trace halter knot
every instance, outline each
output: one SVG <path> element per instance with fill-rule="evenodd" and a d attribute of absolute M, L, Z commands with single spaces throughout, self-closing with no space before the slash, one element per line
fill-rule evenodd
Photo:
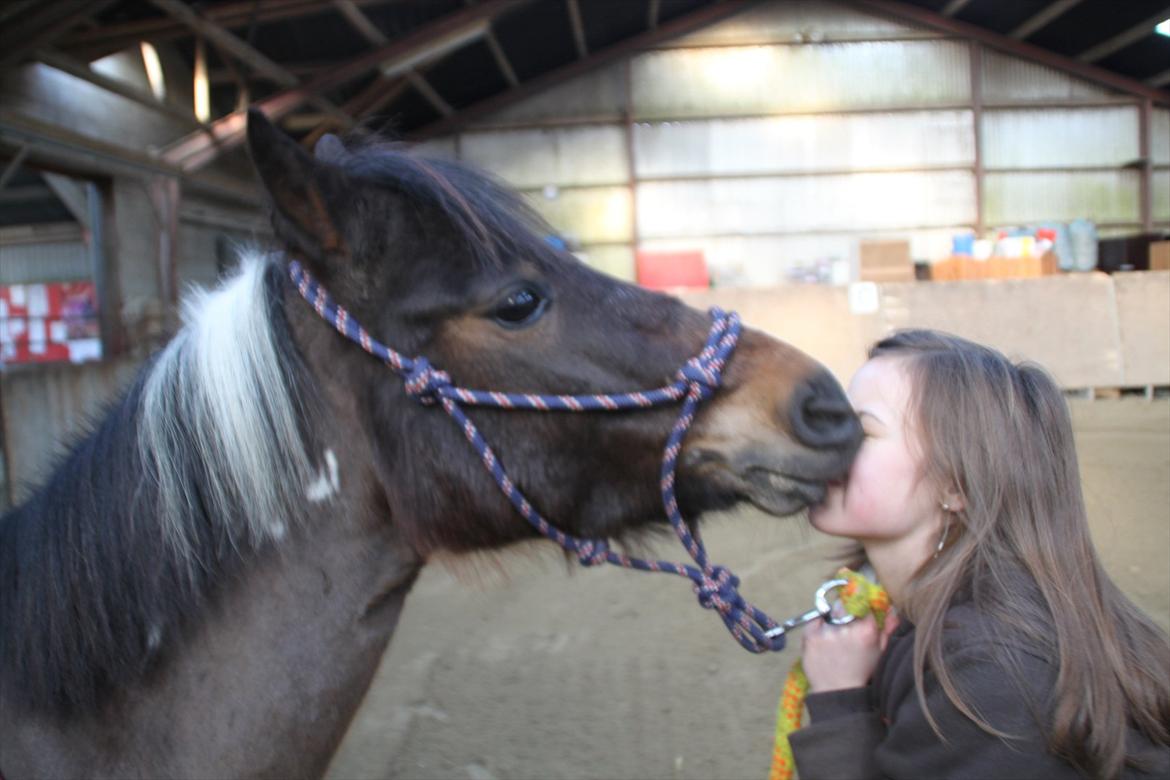
<path fill-rule="evenodd" d="M 701 606 L 708 609 L 714 609 L 725 614 L 734 608 L 742 609 L 745 603 L 738 591 L 739 579 L 723 566 L 714 565 L 695 582 L 694 589 Z"/>
<path fill-rule="evenodd" d="M 677 375 L 677 379 L 689 385 L 693 392 L 697 393 L 700 400 L 705 400 L 713 395 L 716 389 L 720 387 L 722 380 L 720 367 L 713 361 L 700 356 L 689 359 L 679 371 Z"/>
<path fill-rule="evenodd" d="M 433 404 L 442 396 L 442 390 L 452 385 L 450 376 L 444 371 L 434 368 L 425 357 L 418 356 L 412 359 L 412 367 L 405 379 L 404 386 L 407 394 L 425 405 Z"/>
<path fill-rule="evenodd" d="M 608 560 L 609 547 L 607 541 L 600 539 L 586 540 L 581 541 L 575 551 L 579 562 L 584 566 L 590 566 L 599 565 L 604 563 Z"/>

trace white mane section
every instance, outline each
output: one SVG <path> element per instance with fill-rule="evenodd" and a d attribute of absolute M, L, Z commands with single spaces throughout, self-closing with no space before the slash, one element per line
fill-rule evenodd
<path fill-rule="evenodd" d="M 220 527 L 234 546 L 282 538 L 296 495 L 313 472 L 297 422 L 299 403 L 290 393 L 287 369 L 282 368 L 265 291 L 265 272 L 271 261 L 258 254 L 245 254 L 235 275 L 213 291 L 196 291 L 184 301 L 184 326 L 154 364 L 144 384 L 138 446 L 149 475 L 158 481 L 158 516 L 165 538 L 193 570 L 201 554 L 189 518 L 203 515 Z"/>

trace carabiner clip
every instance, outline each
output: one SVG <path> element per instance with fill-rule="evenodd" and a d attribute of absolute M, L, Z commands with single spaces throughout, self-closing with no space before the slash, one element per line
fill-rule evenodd
<path fill-rule="evenodd" d="M 846 612 L 840 615 L 833 615 L 833 607 L 829 600 L 829 594 L 848 584 L 848 580 L 841 578 L 835 578 L 822 583 L 815 592 L 814 601 L 814 608 L 798 616 L 791 618 L 780 625 L 765 632 L 764 637 L 771 638 L 785 634 L 789 631 L 800 627 L 818 618 L 822 618 L 827 622 L 834 625 L 844 625 L 853 621 L 856 617 Z"/>

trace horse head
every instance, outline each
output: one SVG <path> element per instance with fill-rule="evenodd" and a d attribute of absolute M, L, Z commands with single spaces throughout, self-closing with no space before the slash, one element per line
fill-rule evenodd
<path fill-rule="evenodd" d="M 486 174 L 455 162 L 423 158 L 392 144 L 323 137 L 312 156 L 254 111 L 247 126 L 251 156 L 273 206 L 273 226 L 287 256 L 299 260 L 374 338 L 409 356 L 423 356 L 462 387 L 531 394 L 608 394 L 668 385 L 702 346 L 711 326 L 710 317 L 674 299 L 601 274 L 544 239 L 550 232 L 516 194 Z M 678 497 L 687 517 L 747 501 L 774 515 L 790 514 L 823 498 L 825 482 L 844 476 L 860 441 L 860 428 L 839 385 L 821 365 L 794 347 L 745 328 L 715 396 L 703 405 L 679 458 Z M 532 534 L 488 476 L 464 437 L 440 410 L 416 403 L 398 375 L 333 332 L 314 339 L 304 348 L 317 376 L 350 394 L 369 442 L 384 504 L 420 554 L 496 547 Z M 578 414 L 478 409 L 469 413 L 518 486 L 560 530 L 584 537 L 618 537 L 663 516 L 658 484 L 662 449 L 678 409 L 663 408 L 603 414 Z M 297 300 L 289 308 L 311 311 Z"/>

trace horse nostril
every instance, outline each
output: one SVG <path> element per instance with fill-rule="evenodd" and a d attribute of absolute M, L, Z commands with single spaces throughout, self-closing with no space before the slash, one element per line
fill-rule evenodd
<path fill-rule="evenodd" d="M 861 428 L 853 409 L 837 381 L 828 372 L 822 372 L 799 387 L 793 394 L 790 401 L 790 417 L 794 433 L 801 443 L 818 448 L 843 448 L 855 446 L 861 437 Z"/>

